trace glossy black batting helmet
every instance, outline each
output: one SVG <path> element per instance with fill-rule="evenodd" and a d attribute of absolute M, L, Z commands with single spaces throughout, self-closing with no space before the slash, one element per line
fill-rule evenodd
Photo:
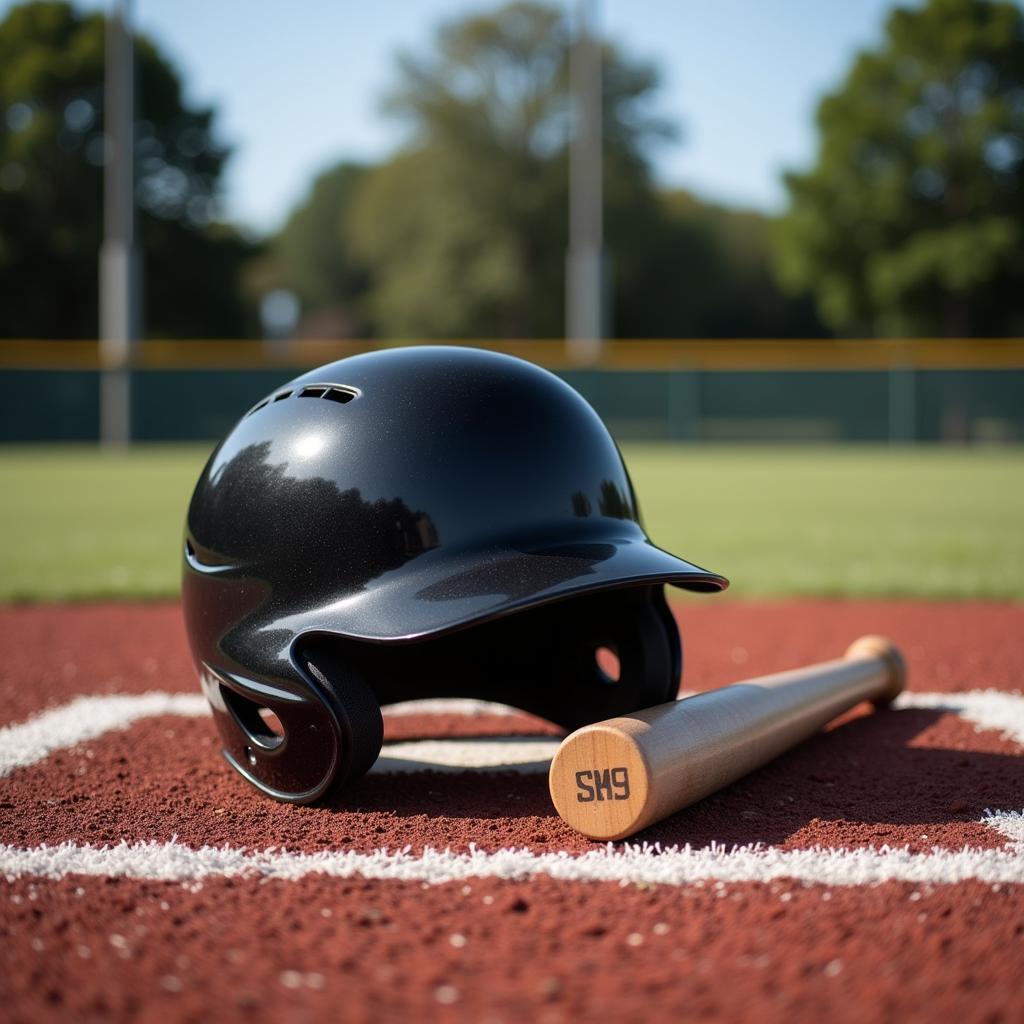
<path fill-rule="evenodd" d="M 290 802 L 310 802 L 365 773 L 379 754 L 382 738 L 381 704 L 422 697 L 476 697 L 512 704 L 570 729 L 673 698 L 682 669 L 680 637 L 663 595 L 663 583 L 700 591 L 722 590 L 727 580 L 654 547 L 642 529 L 632 485 L 617 447 L 591 406 L 559 377 L 517 358 L 463 347 L 417 347 L 365 353 L 321 367 L 280 388 L 250 410 L 213 453 L 198 481 L 187 516 L 182 599 L 192 652 L 231 766 L 266 794 Z M 594 653 L 604 647 L 618 655 L 619 671 L 614 680 L 598 664 Z"/>

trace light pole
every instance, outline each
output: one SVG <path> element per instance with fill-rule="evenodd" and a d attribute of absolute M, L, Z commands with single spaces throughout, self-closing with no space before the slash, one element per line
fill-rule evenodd
<path fill-rule="evenodd" d="M 134 109 L 134 54 L 130 0 L 112 0 L 106 31 L 104 114 L 105 157 L 104 180 L 104 234 L 100 255 L 100 293 L 99 300 L 101 380 L 100 385 L 100 436 L 103 446 L 124 447 L 131 441 L 131 377 L 132 347 L 136 331 L 136 298 L 134 230 L 133 131 Z"/>
<path fill-rule="evenodd" d="M 575 362 L 595 362 L 600 355 L 605 326 L 603 233 L 602 112 L 601 44 L 596 31 L 596 0 L 576 0 L 575 37 L 570 48 L 570 82 L 572 125 L 569 159 L 569 239 L 566 281 L 566 324 L 567 348 Z"/>

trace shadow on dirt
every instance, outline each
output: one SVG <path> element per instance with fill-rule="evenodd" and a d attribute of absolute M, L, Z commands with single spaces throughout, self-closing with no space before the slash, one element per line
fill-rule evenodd
<path fill-rule="evenodd" d="M 812 738 L 750 776 L 639 834 L 637 840 L 704 845 L 714 841 L 728 845 L 759 843 L 780 845 L 812 823 L 840 823 L 851 836 L 855 826 L 858 839 L 878 845 L 908 841 L 900 826 L 929 826 L 978 821 L 987 809 L 1009 809 L 1019 805 L 1024 786 L 1024 756 L 915 745 L 916 740 L 943 717 L 943 711 L 910 709 L 865 715 Z"/>
<path fill-rule="evenodd" d="M 945 715 L 941 710 L 912 710 L 871 713 L 845 722 L 815 737 L 726 789 L 636 835 L 631 841 L 704 846 L 714 841 L 728 846 L 758 843 L 781 845 L 811 824 L 841 826 L 845 838 L 852 829 L 859 843 L 907 843 L 905 827 L 977 822 L 988 808 L 1005 809 L 1019 806 L 1024 786 L 1024 756 L 915 745 L 921 736 Z M 515 819 L 530 817 L 549 818 L 556 829 L 560 827 L 549 798 L 545 772 L 522 775 L 497 770 L 370 776 L 328 805 L 335 811 L 386 811 L 397 817 L 432 815 L 446 818 Z"/>

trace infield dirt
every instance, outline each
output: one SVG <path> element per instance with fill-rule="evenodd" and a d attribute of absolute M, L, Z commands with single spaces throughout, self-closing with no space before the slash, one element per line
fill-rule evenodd
<path fill-rule="evenodd" d="M 423 1020 L 517 1021 L 642 1020 L 665 1014 L 765 1021 L 911 1019 L 1020 1020 L 1020 964 L 1024 962 L 1024 885 L 914 882 L 807 884 L 791 879 L 662 885 L 533 878 L 473 878 L 436 884 L 398 879 L 207 877 L 176 881 L 69 874 L 58 880 L 41 872 L 0 881 L 0 996 L 9 1020 Z M 299 808 L 269 803 L 232 776 L 219 757 L 215 733 L 207 718 L 158 715 L 24 764 L 0 781 L 0 842 L 24 850 L 65 843 L 112 846 L 123 840 L 302 851 L 440 848 L 579 853 L 594 848 L 553 814 L 543 773 L 483 771 L 375 774 L 325 807 Z M 935 702 L 894 712 L 857 712 L 754 775 L 635 838 L 665 844 L 764 844 L 768 849 L 846 851 L 890 844 L 915 852 L 1009 849 L 1007 838 L 982 821 L 986 810 L 1020 811 L 1024 803 L 1024 753 L 1019 736 L 970 721 Z M 838 655 L 860 633 L 884 632 L 902 646 L 910 665 L 911 690 L 930 694 L 1019 690 L 1024 672 L 1024 608 L 1016 604 L 788 603 L 705 603 L 677 606 L 687 650 L 686 689 L 701 689 Z M 194 693 L 196 688 L 176 605 L 19 606 L 0 610 L 0 724 L 11 725 L 84 694 Z M 558 735 L 551 727 L 522 714 L 432 713 L 387 718 L 388 739 Z"/>

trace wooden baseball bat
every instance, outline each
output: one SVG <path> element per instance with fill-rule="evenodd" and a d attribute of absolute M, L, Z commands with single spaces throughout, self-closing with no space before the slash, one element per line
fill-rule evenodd
<path fill-rule="evenodd" d="M 852 643 L 843 658 L 742 682 L 583 727 L 564 739 L 549 768 L 550 795 L 560 816 L 576 830 L 593 839 L 613 840 L 627 837 L 735 781 L 815 733 L 830 720 L 866 699 L 884 707 L 905 688 L 906 665 L 897 647 L 881 636 L 865 636 Z"/>

